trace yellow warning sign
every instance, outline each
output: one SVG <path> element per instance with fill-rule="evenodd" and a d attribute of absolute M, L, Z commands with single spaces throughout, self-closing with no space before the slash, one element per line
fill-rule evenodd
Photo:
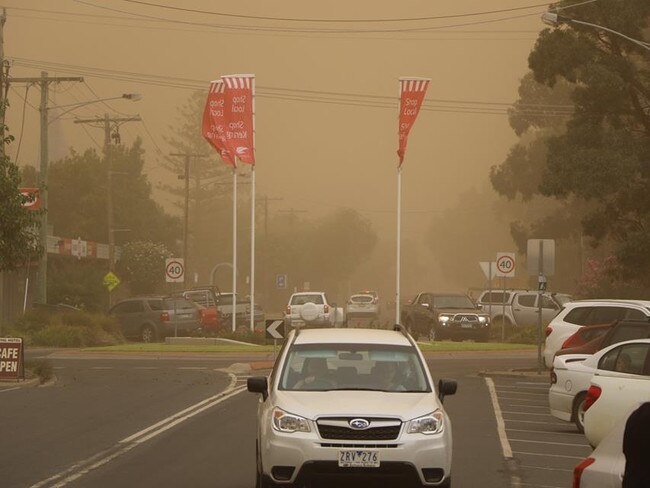
<path fill-rule="evenodd" d="M 103 282 L 104 286 L 106 286 L 109 292 L 113 291 L 121 282 L 121 281 L 114 273 L 109 271 L 103 278 Z"/>

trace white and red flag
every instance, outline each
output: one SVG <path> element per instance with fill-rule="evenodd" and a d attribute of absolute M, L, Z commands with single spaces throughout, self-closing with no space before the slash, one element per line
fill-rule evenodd
<path fill-rule="evenodd" d="M 224 110 L 226 123 L 225 138 L 226 146 L 242 163 L 255 165 L 254 111 L 255 75 L 227 75 L 221 77 L 224 84 L 225 98 Z"/>
<path fill-rule="evenodd" d="M 404 77 L 399 79 L 400 87 L 399 129 L 399 148 L 397 152 L 399 157 L 399 166 L 403 164 L 409 132 L 413 126 L 422 106 L 427 89 L 431 80 L 427 78 Z"/>
<path fill-rule="evenodd" d="M 224 86 L 222 80 L 217 80 L 211 82 L 204 110 L 202 124 L 202 132 L 203 136 L 217 151 L 225 163 L 235 167 L 236 163 L 233 155 L 228 149 L 225 142 L 225 138 L 226 124 L 224 108 L 225 102 Z"/>

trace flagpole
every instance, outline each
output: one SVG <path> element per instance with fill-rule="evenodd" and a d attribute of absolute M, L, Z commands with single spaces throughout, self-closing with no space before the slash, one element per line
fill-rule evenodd
<path fill-rule="evenodd" d="M 397 241 L 396 250 L 397 248 L 396 257 L 396 310 L 395 323 L 400 324 L 400 289 L 401 267 L 401 163 L 397 170 Z"/>
<path fill-rule="evenodd" d="M 251 332 L 255 331 L 254 325 L 255 315 L 254 301 L 255 291 L 255 208 L 256 204 L 255 189 L 255 163 L 251 167 L 251 269 L 250 292 L 250 324 Z"/>
<path fill-rule="evenodd" d="M 231 312 L 232 316 L 232 332 L 236 332 L 236 301 L 237 279 L 237 177 L 236 158 L 235 160 L 235 165 L 233 168 L 233 252 L 232 275 L 232 308 Z"/>
<path fill-rule="evenodd" d="M 254 162 L 251 166 L 251 270 L 250 293 L 250 323 L 251 333 L 255 331 L 254 327 L 255 323 L 255 304 L 254 300 L 255 294 L 255 247 L 256 242 L 255 237 L 256 226 L 255 213 L 256 209 L 255 164 Z M 252 98 L 252 109 L 253 151 L 255 151 L 255 78 L 252 78 L 252 84 L 251 88 Z"/>

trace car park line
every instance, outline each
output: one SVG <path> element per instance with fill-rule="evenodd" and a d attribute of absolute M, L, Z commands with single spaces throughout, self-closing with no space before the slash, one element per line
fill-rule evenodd
<path fill-rule="evenodd" d="M 574 446 L 583 448 L 586 447 L 584 444 L 569 443 L 565 443 L 546 441 L 531 440 L 523 439 L 510 439 L 510 442 L 521 442 L 539 444 L 551 445 Z"/>
<path fill-rule="evenodd" d="M 570 459 L 583 460 L 585 456 L 578 456 L 560 455 L 556 454 L 538 453 L 519 451 L 513 451 L 513 453 L 527 455 L 544 457 L 563 458 Z"/>
<path fill-rule="evenodd" d="M 503 454 L 506 459 L 512 458 L 512 449 L 509 443 L 507 434 L 505 428 L 505 423 L 501 411 L 494 382 L 491 377 L 485 377 L 485 379 L 490 395 L 496 419 L 499 438 Z"/>
<path fill-rule="evenodd" d="M 21 388 L 19 387 L 11 387 L 13 388 L 1 389 L 0 388 L 0 393 L 16 390 Z"/>
<path fill-rule="evenodd" d="M 580 436 L 583 435 L 577 432 L 557 432 L 546 430 L 536 430 L 518 429 L 506 428 L 506 431 L 521 432 L 534 433 L 538 433 L 558 435 Z"/>
<path fill-rule="evenodd" d="M 508 411 L 502 410 L 502 414 L 526 415 L 535 416 L 543 416 L 552 417 L 552 415 L 545 413 L 540 413 L 524 412 L 520 412 Z"/>

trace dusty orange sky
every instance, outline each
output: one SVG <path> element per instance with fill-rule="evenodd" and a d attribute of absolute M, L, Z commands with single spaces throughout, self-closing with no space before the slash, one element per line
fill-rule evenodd
<path fill-rule="evenodd" d="M 509 0 L 399 1 L 357 0 L 353 2 L 257 1 L 158 0 L 159 4 L 234 14 L 312 19 L 383 19 L 448 16 L 452 17 L 422 21 L 339 23 L 272 21 L 226 17 L 162 9 L 118 0 L 6 0 L 5 55 L 12 59 L 45 62 L 106 69 L 115 78 L 114 70 L 203 81 L 207 89 L 209 80 L 228 73 L 254 73 L 257 77 L 257 178 L 259 193 L 285 199 L 274 207 L 304 209 L 317 216 L 340 205 L 356 208 L 373 221 L 383 241 L 394 240 L 398 77 L 409 75 L 432 78 L 427 98 L 430 111 L 422 111 L 410 136 L 403 174 L 404 238 L 420 241 L 432 215 L 458 202 L 458 195 L 470 188 L 485 185 L 489 167 L 502 161 L 515 140 L 504 111 L 516 99 L 519 80 L 527 72 L 527 57 L 543 24 L 538 20 L 544 6 L 491 14 L 460 16 L 467 14 L 535 5 L 535 1 Z M 110 103 L 118 111 L 142 116 L 151 136 L 140 123 L 126 124 L 121 133 L 126 144 L 140 134 L 147 151 L 147 169 L 154 184 L 171 177 L 162 168 L 153 140 L 165 154 L 171 151 L 162 140 L 175 123 L 176 109 L 191 93 L 186 89 L 84 75 L 87 83 L 102 98 L 129 92 L 143 93 L 144 99 L 136 104 L 120 100 Z M 322 93 L 306 94 L 309 99 L 299 101 L 267 97 L 271 87 L 390 97 L 394 100 L 351 97 L 354 103 L 380 100 L 381 107 L 334 103 L 342 98 Z M 54 130 L 53 153 L 60 155 L 67 145 L 82 150 L 94 143 L 79 125 L 65 119 Z M 20 163 L 38 163 L 38 112 L 27 106 Z M 55 104 L 67 104 L 93 97 L 84 85 L 68 83 L 56 87 Z M 14 135 L 19 137 L 24 86 L 10 92 L 11 109 L 7 120 Z M 285 32 L 289 29 L 390 30 L 399 32 L 350 33 Z M 40 68 L 25 68 L 19 61 L 12 67 L 11 76 L 38 76 Z M 97 103 L 72 113 L 84 117 L 103 114 L 107 108 Z M 39 90 L 31 88 L 28 99 L 31 105 L 38 106 Z M 69 70 L 48 67 L 49 75 L 70 76 Z M 102 131 L 86 129 L 101 145 Z M 128 15 L 114 10 L 147 16 L 124 20 Z M 404 287 L 416 287 L 423 278 L 416 278 Z M 233 25 L 257 30 L 232 31 Z M 172 19 L 175 23 L 157 21 L 149 17 Z M 426 258 L 431 267 L 435 269 L 435 257 Z M 290 98 L 305 92 L 288 91 Z M 161 202 L 168 197 L 156 191 Z M 259 31 L 269 27 L 284 31 Z"/>

